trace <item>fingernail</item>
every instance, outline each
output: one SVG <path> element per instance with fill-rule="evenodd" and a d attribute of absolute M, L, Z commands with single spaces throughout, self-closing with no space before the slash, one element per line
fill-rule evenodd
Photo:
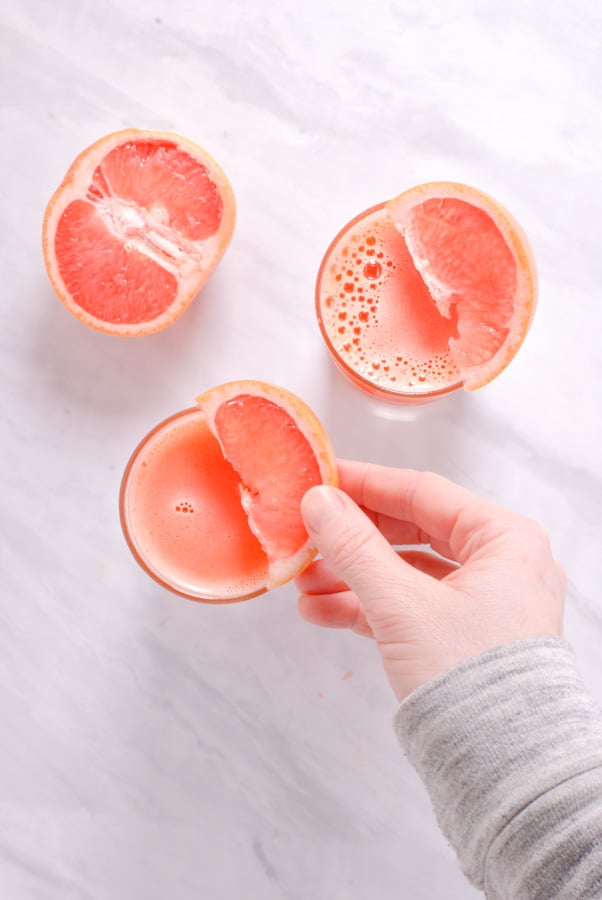
<path fill-rule="evenodd" d="M 319 533 L 333 517 L 341 513 L 345 507 L 343 496 L 339 491 L 328 486 L 321 485 L 312 488 L 307 492 L 302 501 L 302 513 L 306 526 L 315 533 Z"/>

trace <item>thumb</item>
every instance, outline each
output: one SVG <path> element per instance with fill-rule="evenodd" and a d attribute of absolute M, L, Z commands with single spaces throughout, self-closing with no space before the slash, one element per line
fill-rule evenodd
<path fill-rule="evenodd" d="M 327 486 L 322 485 L 311 488 L 305 495 L 301 505 L 303 519 L 312 541 L 328 564 L 358 597 L 368 620 L 394 608 L 400 613 L 409 599 L 414 606 L 416 597 L 432 591 L 431 579 L 401 559 L 390 544 L 364 512 L 343 491 Z"/>

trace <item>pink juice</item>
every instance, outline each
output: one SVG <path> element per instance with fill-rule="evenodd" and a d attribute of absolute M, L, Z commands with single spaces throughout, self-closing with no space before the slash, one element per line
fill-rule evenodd
<path fill-rule="evenodd" d="M 120 501 L 121 521 L 130 549 L 141 566 L 163 586 L 192 599 L 219 601 L 246 599 L 264 590 L 267 572 L 267 557 L 259 542 L 250 530 L 247 517 L 241 504 L 238 475 L 225 459 L 217 441 L 210 431 L 199 409 L 189 409 L 175 415 L 159 425 L 143 440 L 132 456 L 123 478 Z"/>
<path fill-rule="evenodd" d="M 335 238 L 323 259 L 316 286 L 316 308 L 321 331 L 333 359 L 348 378 L 367 393 L 399 402 L 423 401 L 449 393 L 463 387 L 460 373 L 450 354 L 449 341 L 457 333 L 454 317 L 447 319 L 440 314 L 414 265 L 404 238 L 388 216 L 385 205 L 381 204 L 366 211 L 351 221 Z"/>

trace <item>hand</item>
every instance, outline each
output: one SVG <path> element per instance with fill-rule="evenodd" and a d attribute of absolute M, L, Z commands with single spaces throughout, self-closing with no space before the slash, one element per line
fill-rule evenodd
<path fill-rule="evenodd" d="M 297 578 L 300 614 L 308 621 L 323 626 L 348 628 L 376 639 L 389 680 L 399 701 L 414 689 L 464 659 L 501 644 L 520 638 L 561 635 L 565 588 L 565 574 L 552 557 L 548 537 L 540 525 L 483 498 L 435 474 L 383 467 L 359 462 L 339 462 L 340 490 L 320 485 L 309 490 L 302 501 L 302 513 L 309 533 L 323 558 L 316 561 Z M 428 544 L 436 554 L 416 550 L 396 551 L 393 546 Z"/>

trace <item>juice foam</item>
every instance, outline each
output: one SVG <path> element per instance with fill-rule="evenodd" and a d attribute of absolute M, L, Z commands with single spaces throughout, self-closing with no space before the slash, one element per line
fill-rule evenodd
<path fill-rule="evenodd" d="M 352 221 L 333 242 L 322 264 L 317 287 L 318 314 L 323 332 L 335 359 L 352 379 L 367 389 L 417 397 L 454 389 L 461 381 L 460 373 L 450 354 L 449 340 L 457 334 L 455 319 L 441 316 L 413 262 L 404 239 L 390 219 L 382 204 Z"/>

